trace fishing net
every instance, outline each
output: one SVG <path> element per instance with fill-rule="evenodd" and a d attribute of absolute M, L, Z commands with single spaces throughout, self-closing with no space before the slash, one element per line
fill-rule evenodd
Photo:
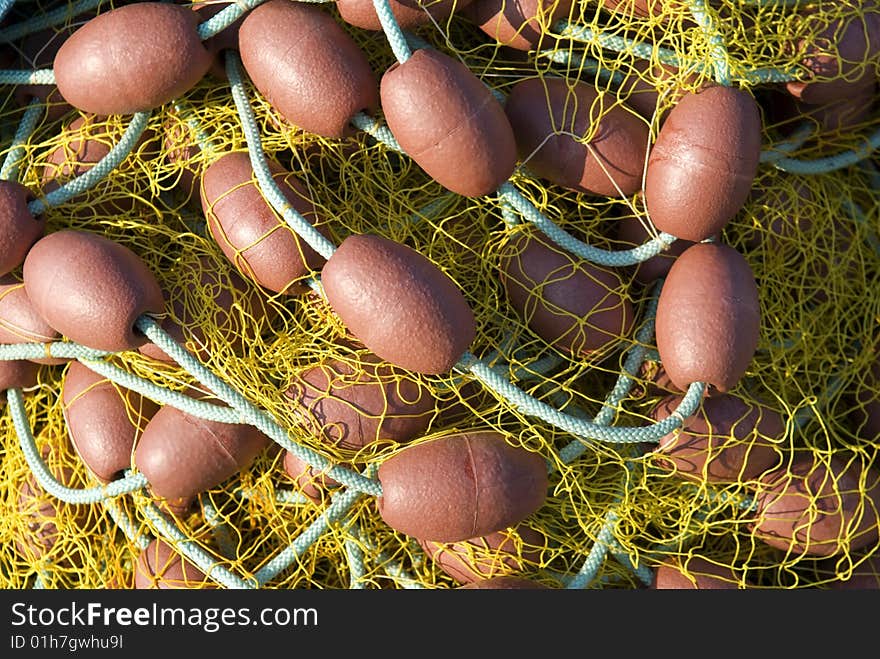
<path fill-rule="evenodd" d="M 51 95 L 28 105 L 18 92 L 32 79 L 5 77 L 0 125 L 4 178 L 27 186 L 49 233 L 66 228 L 97 233 L 129 248 L 147 263 L 166 295 L 166 313 L 192 357 L 274 421 L 281 434 L 325 460 L 304 480 L 285 471 L 286 450 L 275 441 L 245 468 L 181 508 L 154 496 L 142 480 L 125 492 L 75 504 L 68 492 L 52 491 L 27 457 L 28 434 L 51 475 L 67 489 L 90 492 L 102 486 L 71 445 L 61 391 L 70 363 L 40 364 L 34 385 L 9 393 L 0 422 L 0 585 L 6 588 L 132 588 L 143 548 L 158 537 L 200 569 L 175 586 L 263 588 L 454 588 L 480 577 L 515 574 L 554 588 L 644 588 L 658 566 L 673 562 L 690 578 L 699 578 L 705 558 L 731 587 L 828 589 L 876 572 L 877 479 L 879 375 L 876 370 L 880 296 L 877 135 L 880 123 L 872 92 L 880 48 L 841 52 L 833 36 L 854 20 L 867 31 L 879 15 L 868 2 L 580 1 L 567 8 L 548 5 L 529 26 L 539 36 L 527 51 L 504 46 L 458 12 L 404 31 L 411 48 L 430 47 L 456 58 L 503 99 L 520 80 L 559 78 L 597 88 L 593 123 L 617 106 L 640 118 L 653 142 L 665 115 L 683 94 L 714 82 L 748 89 L 762 104 L 762 160 L 748 200 L 717 238 L 745 256 L 758 284 L 761 319 L 759 345 L 745 375 L 729 394 L 779 415 L 783 431 L 762 438 L 771 445 L 777 470 L 805 464 L 820 484 L 804 493 L 806 518 L 817 520 L 844 506 L 848 514 L 833 538 L 834 550 L 817 555 L 790 540 L 784 549 L 755 532 L 758 505 L 754 477 L 717 483 L 666 464 L 655 448 L 659 437 L 626 432 L 658 423 L 654 409 L 676 390 L 665 380 L 652 329 L 659 287 L 635 279 L 637 262 L 600 266 L 614 276 L 599 280 L 605 306 L 630 309 L 630 319 L 605 333 L 593 351 L 571 351 L 541 337 L 509 302 L 501 271 L 511 258 L 525 268 L 527 238 L 575 264 L 585 260 L 551 239 L 528 216 L 537 214 L 578 242 L 607 253 L 620 253 L 657 238 L 660 232 L 648 222 L 642 194 L 604 196 L 563 188 L 519 166 L 501 193 L 470 198 L 452 193 L 431 178 L 383 132 L 382 111 L 361 118 L 351 136 L 331 140 L 287 123 L 242 71 L 240 83 L 215 70 L 183 95 L 141 117 L 143 130 L 128 139 L 132 115 L 87 116 Z M 445 375 L 422 375 L 378 360 L 347 328 L 323 297 L 318 267 L 302 278 L 302 294 L 274 293 L 239 271 L 209 232 L 199 198 L 199 175 L 223 153 L 254 151 L 232 88 L 244 93 L 263 153 L 302 183 L 333 246 L 354 234 L 377 234 L 416 249 L 458 285 L 476 318 L 476 334 L 465 360 Z M 340 465 L 374 483 L 377 466 L 410 447 L 466 430 L 490 430 L 547 460 L 549 485 L 543 505 L 516 526 L 463 543 L 420 542 L 388 526 L 377 511 L 376 497 L 351 485 L 321 481 L 327 465 Z M 36 71 L 53 65 L 25 46 L 29 33 L 52 37 L 126 2 L 22 2 L 10 6 L 1 32 L 10 71 Z M 342 441 L 348 429 L 300 413 L 287 394 L 318 368 L 324 369 L 312 396 L 326 400 L 360 378 L 384 384 L 385 402 L 360 414 L 380 430 L 362 446 Z M 81 360 L 110 364 L 119 390 L 137 380 L 169 392 L 223 395 L 199 380 L 192 367 L 135 350 Z M 869 100 L 836 121 L 819 104 L 806 107 L 784 91 L 786 83 L 806 80 L 805 59 L 817 43 L 830 62 L 819 80 L 871 80 Z M 335 18 L 381 74 L 397 61 L 385 33 L 349 26 L 332 3 L 317 8 Z M 393 397 L 419 403 L 416 434 L 405 442 L 387 438 L 379 424 L 394 416 Z M 132 148 L 90 188 L 53 198 L 46 196 L 90 170 L 120 142 Z M 615 429 L 614 441 L 573 431 L 580 420 Z M 619 224 L 630 221 L 643 227 L 638 243 L 619 236 Z M 742 432 L 714 437 L 716 450 L 742 445 Z M 518 394 L 486 385 L 493 376 L 517 388 Z M 585 336 L 596 335 L 588 317 L 579 320 Z M 3 359 L 16 359 L 14 340 Z M 873 529 L 873 542 L 855 542 Z"/>

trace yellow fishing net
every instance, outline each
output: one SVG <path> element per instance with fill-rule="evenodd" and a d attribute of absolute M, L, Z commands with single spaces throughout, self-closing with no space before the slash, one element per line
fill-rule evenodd
<path fill-rule="evenodd" d="M 494 544 L 479 540 L 457 548 L 439 546 L 440 558 L 381 521 L 373 497 L 362 497 L 262 588 L 454 588 L 463 583 L 441 568 L 457 557 L 475 575 L 517 574 L 556 588 L 568 586 L 600 541 L 610 549 L 585 588 L 645 588 L 645 574 L 668 559 L 700 556 L 723 568 L 735 587 L 826 588 L 870 568 L 878 542 L 854 551 L 848 546 L 859 520 L 841 530 L 841 550 L 829 558 L 773 547 L 754 534 L 753 483 L 711 484 L 661 468 L 650 446 L 579 441 L 570 433 L 520 410 L 467 374 L 428 376 L 388 367 L 381 377 L 430 401 L 427 426 L 409 445 L 460 430 L 491 429 L 548 459 L 551 485 L 540 509 Z M 822 466 L 833 459 L 876 471 L 880 439 L 867 420 L 880 399 L 880 381 L 872 376 L 880 327 L 880 173 L 866 143 L 880 127 L 880 113 L 871 105 L 855 123 L 831 131 L 802 113 L 780 118 L 775 101 L 762 104 L 763 151 L 774 154 L 806 120 L 812 132 L 782 156 L 804 162 L 862 149 L 853 165 L 823 172 L 794 174 L 768 160 L 761 164 L 748 201 L 719 237 L 745 256 L 757 279 L 762 316 L 759 349 L 733 395 L 779 412 L 785 434 L 770 438 L 782 469 L 804 454 Z M 289 430 L 292 439 L 361 473 L 406 448 L 387 438 L 357 449 L 333 444 L 294 411 L 284 393 L 307 370 L 338 359 L 353 377 L 376 375 L 375 364 L 316 290 L 299 296 L 276 295 L 240 277 L 208 232 L 193 179 L 222 153 L 248 149 L 227 81 L 210 75 L 176 101 L 153 112 L 138 147 L 96 187 L 45 212 L 48 233 L 65 227 L 97 232 L 128 247 L 146 261 L 167 294 L 167 310 L 203 363 Z M 411 159 L 361 131 L 345 139 L 324 139 L 291 126 L 246 82 L 264 151 L 305 185 L 335 246 L 354 233 L 376 233 L 415 248 L 456 282 L 475 314 L 478 332 L 470 350 L 531 396 L 565 413 L 592 419 L 614 386 L 653 293 L 633 281 L 633 267 L 618 268 L 622 300 L 634 310 L 633 328 L 591 355 L 574 357 L 541 339 L 509 304 L 499 275 L 502 256 L 520 234 L 540 235 L 530 223 L 510 223 L 498 196 L 467 198 L 454 195 L 429 178 Z M 413 29 L 419 39 L 465 63 L 483 82 L 504 95 L 523 78 L 554 76 L 596 85 L 602 113 L 629 99 L 637 79 L 660 93 L 644 120 L 656 138 L 662 116 L 685 90 L 695 90 L 721 73 L 762 100 L 778 97 L 786 79 L 804 77 L 804 53 L 834 24 L 863 17 L 867 8 L 856 2 L 656 2 L 579 0 L 561 15 L 539 17 L 541 41 L 529 52 L 502 47 L 459 14 Z M 7 409 L 0 419 L 0 586 L 7 588 L 131 588 L 140 550 L 151 537 L 169 537 L 152 512 L 148 489 L 87 506 L 62 503 L 36 485 Z M 302 497 L 300 484 L 283 470 L 284 451 L 268 449 L 244 471 L 200 496 L 174 523 L 185 539 L 207 551 L 215 563 L 247 581 L 310 529 L 329 503 Z M 641 195 L 612 199 L 566 190 L 518 168 L 510 182 L 547 218 L 582 241 L 609 251 L 632 248 L 617 237 L 617 224 L 628 217 L 646 218 Z M 50 179 L 63 184 L 83 156 L 76 144 L 87 139 L 114 146 L 131 118 L 86 117 L 69 110 L 42 117 L 25 142 L 19 179 L 39 198 Z M 50 469 L 69 488 L 99 485 L 77 455 L 67 433 L 60 391 L 67 365 L 41 365 L 37 385 L 24 390 L 25 412 Z M 658 360 L 652 336 L 645 366 L 613 413 L 612 426 L 649 426 L 654 408 L 669 392 L 658 386 Z M 120 368 L 176 392 L 199 386 L 184 369 L 134 351 L 111 357 Z M 396 61 L 384 35 L 345 25 L 378 73 Z M 24 109 L 5 85 L 0 120 L 5 158 Z M 869 476 L 857 483 L 857 516 L 876 519 Z M 852 80 L 878 67 L 877 52 L 844 69 Z M 60 3 L 20 3 L 44 13 Z M 574 458 L 563 459 L 571 442 L 584 444 Z M 710 17 L 708 28 L 694 19 L 694 6 Z M 833 39 L 820 47 L 836 59 Z M 814 513 L 828 502 L 813 495 Z M 339 17 L 332 3 L 320 9 Z M 647 224 L 645 240 L 658 232 Z"/>

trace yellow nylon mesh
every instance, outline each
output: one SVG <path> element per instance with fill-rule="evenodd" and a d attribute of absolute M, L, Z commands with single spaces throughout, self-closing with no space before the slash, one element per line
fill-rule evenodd
<path fill-rule="evenodd" d="M 335 358 L 364 374 L 363 352 L 319 295 L 277 296 L 251 283 L 235 286 L 231 265 L 205 229 L 201 207 L 179 184 L 187 171 L 200 172 L 221 153 L 247 148 L 227 84 L 208 76 L 181 99 L 154 112 L 139 148 L 103 182 L 75 200 L 46 211 L 47 231 L 74 228 L 97 232 L 131 248 L 147 262 L 166 291 L 192 318 L 185 330 L 207 366 L 290 429 L 294 438 L 340 464 L 377 465 L 403 447 L 387 440 L 356 450 L 330 445 L 297 418 L 281 393 L 305 370 Z M 782 465 L 801 453 L 866 466 L 876 464 L 879 439 L 864 432 L 861 412 L 880 397 L 880 385 L 870 374 L 880 319 L 877 194 L 869 168 L 857 166 L 821 175 L 792 175 L 763 164 L 748 202 L 721 237 L 747 257 L 759 285 L 762 318 L 759 350 L 734 394 L 781 412 L 787 431 L 775 443 Z M 455 429 L 490 428 L 548 459 L 553 467 L 546 503 L 523 523 L 546 540 L 530 552 L 512 531 L 513 566 L 491 549 L 477 552 L 500 573 L 520 574 L 554 587 L 579 570 L 612 508 L 619 517 L 613 536 L 632 563 L 652 568 L 668 557 L 698 555 L 732 568 L 739 586 L 786 588 L 822 587 L 866 568 L 876 549 L 845 550 L 830 560 L 777 550 L 753 536 L 749 484 L 709 485 L 652 469 L 653 455 L 633 459 L 634 451 L 595 442 L 567 465 L 558 456 L 573 436 L 517 410 L 467 377 L 404 375 L 398 368 L 392 377 L 414 381 L 438 401 L 419 443 Z M 505 226 L 497 198 L 457 198 L 432 181 L 408 157 L 396 155 L 364 134 L 333 141 L 291 127 L 248 85 L 265 151 L 305 183 L 336 245 L 352 233 L 377 233 L 416 248 L 459 284 L 478 321 L 474 354 L 499 353 L 511 380 L 555 408 L 595 414 L 618 376 L 632 333 L 600 355 L 573 358 L 539 338 L 508 305 L 498 276 L 499 260 L 511 237 L 535 228 Z M 597 85 L 602 109 L 627 99 L 609 73 L 655 84 L 663 93 L 651 126 L 655 136 L 661 112 L 673 105 L 677 89 L 695 89 L 706 81 L 717 53 L 683 3 L 655 2 L 653 18 L 606 11 L 594 2 L 576 2 L 565 20 L 599 34 L 622 37 L 673 51 L 688 66 L 678 71 L 643 65 L 636 56 L 565 39 L 544 19 L 542 43 L 529 54 L 502 48 L 458 16 L 417 29 L 420 38 L 465 62 L 483 81 L 503 93 L 524 77 L 559 75 Z M 131 587 L 139 548 L 118 529 L 104 505 L 70 506 L 42 494 L 20 496 L 30 475 L 8 413 L 0 417 L 0 587 L 29 588 L 37 577 L 48 588 Z M 218 563 L 247 578 L 303 532 L 327 504 L 279 501 L 275 494 L 298 487 L 282 468 L 283 452 L 267 450 L 244 472 L 204 494 L 229 537 L 231 553 L 223 554 L 218 532 L 199 506 L 177 523 L 187 536 L 212 553 Z M 364 586 L 395 589 L 409 583 L 391 576 L 397 568 L 428 589 L 459 586 L 410 539 L 386 526 L 367 496 L 266 587 L 277 588 L 348 588 L 347 541 L 364 552 Z M 849 3 L 818 3 L 807 19 L 780 3 L 753 7 L 728 1 L 713 3 L 732 78 L 759 95 L 765 88 L 743 78 L 756 67 L 798 68 L 805 46 L 831 22 L 861 13 Z M 597 247 L 622 250 L 615 226 L 622 216 L 644 213 L 640 196 L 614 200 L 568 191 L 518 170 L 511 180 L 540 211 L 567 231 Z M 25 392 L 27 414 L 48 463 L 72 488 L 97 485 L 75 454 L 64 425 L 60 392 L 65 366 L 42 366 L 38 386 Z M 51 154 L 83 135 L 68 128 L 76 113 L 42 122 L 27 143 L 21 180 L 38 198 Z M 879 124 L 873 110 L 865 120 L 844 130 L 812 136 L 793 156 L 809 160 L 858 147 Z M 131 351 L 115 357 L 115 364 L 163 386 L 183 391 L 193 379 L 177 367 Z M 614 426 L 646 425 L 663 392 L 651 388 L 644 371 L 614 419 Z M 395 61 L 384 36 L 348 27 L 378 73 Z M 609 555 L 590 587 L 634 588 L 643 585 L 631 571 Z M 139 492 L 114 500 L 144 534 L 158 532 L 144 514 L 151 497 Z M 87 134 L 112 146 L 122 134 L 128 118 L 90 119 Z M 9 93 L 0 114 L 6 145 L 22 113 Z M 641 321 L 649 292 L 633 285 L 625 293 Z M 764 117 L 764 148 L 781 140 L 785 126 Z M 562 364 L 548 373 L 529 373 L 538 358 L 557 355 Z M 440 212 L 424 215 L 421 210 L 439 199 L 446 199 Z M 220 290 L 234 302 L 225 309 L 215 303 Z M 583 64 L 583 55 L 599 61 L 598 73 Z M 204 272 L 215 284 L 199 285 Z M 632 270 L 618 270 L 627 283 Z M 687 69 L 705 65 L 702 75 Z M 853 204 L 864 213 L 854 220 Z"/>

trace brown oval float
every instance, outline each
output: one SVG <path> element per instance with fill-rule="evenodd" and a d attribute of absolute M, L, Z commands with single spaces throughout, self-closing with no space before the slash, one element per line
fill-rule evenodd
<path fill-rule="evenodd" d="M 117 385 L 78 362 L 72 362 L 68 368 L 62 384 L 62 402 L 67 431 L 78 455 L 97 478 L 105 483 L 115 480 L 123 470 L 130 468 L 134 444 L 149 420 L 158 409 L 158 405 L 137 393 Z"/>
<path fill-rule="evenodd" d="M 632 330 L 635 315 L 623 281 L 618 273 L 575 257 L 536 233 L 520 232 L 512 237 L 501 252 L 500 270 L 501 280 L 511 305 L 532 330 L 550 344 L 577 356 L 604 355 Z"/>
<path fill-rule="evenodd" d="M 405 62 L 394 64 L 382 77 L 380 91 L 382 106 L 388 126 L 402 149 L 430 176 L 441 185 L 454 192 L 469 197 L 477 197 L 493 192 L 510 177 L 516 164 L 516 145 L 513 132 L 502 107 L 489 90 L 465 65 L 445 54 L 432 49 L 418 49 Z"/>
<path fill-rule="evenodd" d="M 287 0 L 271 0 L 249 11 L 239 30 L 239 46 L 244 67 L 257 89 L 286 121 L 308 132 L 336 139 L 354 133 L 350 121 L 357 112 L 374 110 L 378 105 L 377 82 L 365 54 L 330 14 L 316 7 Z"/>
<path fill-rule="evenodd" d="M 729 246 L 715 243 L 702 243 L 691 246 L 680 255 L 670 270 L 659 297 L 656 318 L 656 342 L 661 361 L 670 380 L 681 390 L 686 390 L 691 383 L 702 382 L 712 386 L 716 392 L 725 393 L 737 384 L 749 366 L 757 348 L 760 330 L 761 316 L 757 285 L 751 268 L 743 256 Z"/>
<path fill-rule="evenodd" d="M 857 462 L 846 463 L 839 455 L 832 456 L 828 462 L 821 462 L 812 454 L 798 454 L 789 466 L 764 475 L 755 496 L 757 507 L 754 521 L 751 525 L 754 537 L 791 555 L 830 556 L 861 549 L 877 543 L 880 524 L 880 473 L 873 469 L 862 469 Z"/>
<path fill-rule="evenodd" d="M 355 363 L 333 359 L 322 362 L 298 374 L 284 394 L 290 400 L 296 416 L 311 433 L 340 448 L 358 450 L 369 444 L 381 441 L 406 442 L 426 430 L 433 416 L 437 402 L 428 388 L 417 380 L 389 365 L 378 364 L 379 359 L 367 356 Z"/>
<path fill-rule="evenodd" d="M 201 179 L 201 202 L 210 233 L 226 256 L 242 275 L 271 291 L 293 295 L 305 293 L 309 288 L 301 281 L 324 264 L 324 259 L 305 242 L 296 233 L 272 207 L 263 195 L 246 152 L 230 152 L 222 156 L 206 168 Z M 312 225 L 320 224 L 316 209 L 305 186 L 277 163 L 269 161 L 268 165 L 273 178 L 287 201 Z"/>
<path fill-rule="evenodd" d="M 153 274 L 142 260 L 128 248 L 97 234 L 66 229 L 49 234 L 37 242 L 26 257 L 23 270 L 25 289 L 35 309 L 55 330 L 74 341 L 95 349 L 114 352 L 135 349 L 147 341 L 145 336 L 135 333 L 135 321 L 145 313 L 161 314 L 164 310 L 162 292 Z"/>
<path fill-rule="evenodd" d="M 755 479 L 768 470 L 779 466 L 780 460 L 774 441 L 781 439 L 785 432 L 785 425 L 779 413 L 763 405 L 731 395 L 704 398 L 695 414 L 685 420 L 681 428 L 661 438 L 654 452 L 656 459 L 651 463 L 666 469 L 670 469 L 685 477 L 719 483 L 739 483 Z M 682 401 L 683 396 L 670 396 L 659 402 L 652 411 L 651 417 L 658 422 L 669 417 Z"/>
<path fill-rule="evenodd" d="M 762 123 L 758 105 L 749 91 L 726 86 L 710 86 L 696 93 L 686 93 L 670 112 L 651 151 L 646 172 L 644 195 L 649 216 L 656 227 L 679 238 L 697 242 L 719 233 L 740 210 L 748 197 L 757 171 L 760 156 Z"/>
<path fill-rule="evenodd" d="M 380 236 L 355 234 L 346 238 L 324 267 L 322 273 L 322 283 L 328 302 L 353 334 L 371 351 L 385 361 L 413 371 L 430 374 L 447 373 L 469 347 L 476 334 L 476 325 L 473 313 L 456 284 L 427 258 L 411 248 Z"/>
<path fill-rule="evenodd" d="M 184 6 L 155 2 L 139 2 L 107 11 L 91 19 L 69 37 L 57 52 L 53 67 L 57 86 L 64 99 L 80 110 L 101 115 L 128 114 L 154 109 L 180 96 L 191 88 L 205 75 L 211 63 L 211 54 L 205 49 L 197 33 L 198 16 Z"/>
<path fill-rule="evenodd" d="M 615 102 L 614 96 L 604 95 L 600 98 L 598 90 L 592 85 L 550 76 L 523 80 L 514 85 L 505 106 L 505 111 L 514 131 L 519 156 L 526 167 L 540 177 L 571 190 L 615 197 L 630 195 L 641 189 L 644 161 L 649 147 L 648 126 L 644 120 Z"/>
<path fill-rule="evenodd" d="M 272 442 L 268 437 L 251 425 L 243 424 L 228 424 L 201 419 L 167 405 L 153 415 L 136 447 L 134 458 L 137 469 L 147 477 L 151 490 L 156 496 L 166 499 L 189 499 L 223 482 L 251 464 L 260 452 Z"/>
<path fill-rule="evenodd" d="M 384 493 L 377 501 L 380 514 L 385 522 L 395 530 L 420 540 L 455 542 L 489 534 L 519 523 L 543 505 L 548 484 L 546 463 L 540 455 L 508 444 L 502 435 L 493 431 L 476 431 L 449 435 L 407 448 L 383 462 L 377 474 Z"/>

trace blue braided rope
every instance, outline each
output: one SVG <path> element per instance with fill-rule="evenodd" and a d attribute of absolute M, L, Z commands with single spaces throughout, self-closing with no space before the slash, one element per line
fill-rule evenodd
<path fill-rule="evenodd" d="M 76 15 L 86 12 L 98 6 L 103 0 L 81 0 L 70 5 L 65 5 L 47 13 L 37 15 L 32 18 L 0 30 L 0 43 L 7 43 L 41 30 L 63 24 Z"/>
<path fill-rule="evenodd" d="M 74 342 L 55 342 L 51 343 L 36 343 L 0 344 L 0 361 L 32 360 L 45 358 L 74 359 L 96 359 L 112 354 L 107 352 L 95 350 Z"/>
<path fill-rule="evenodd" d="M 40 486 L 53 497 L 70 504 L 91 504 L 143 489 L 147 484 L 147 478 L 142 474 L 134 474 L 112 482 L 104 486 L 83 489 L 69 488 L 58 481 L 45 464 L 36 445 L 25 411 L 22 393 L 18 388 L 7 389 L 8 405 L 21 448 L 28 465 Z"/>
<path fill-rule="evenodd" d="M 43 114 L 44 108 L 39 99 L 33 98 L 24 113 L 14 135 L 12 143 L 0 171 L 0 180 L 9 181 L 18 181 L 20 166 L 25 154 L 25 145 L 34 131 L 37 123 Z"/>
<path fill-rule="evenodd" d="M 230 557 L 235 555 L 235 546 L 230 532 L 229 527 L 220 515 L 218 510 L 211 502 L 208 496 L 204 493 L 200 493 L 198 497 L 205 521 L 211 528 L 220 553 L 226 557 Z"/>
<path fill-rule="evenodd" d="M 0 70 L 0 84 L 9 85 L 55 85 L 55 78 L 53 69 L 40 69 L 38 70 Z"/>
<path fill-rule="evenodd" d="M 659 62 L 679 68 L 681 67 L 681 61 L 675 52 L 666 48 L 657 48 L 652 44 L 641 42 L 616 35 L 599 33 L 595 32 L 588 27 L 571 23 L 562 18 L 552 26 L 553 31 L 558 33 L 561 37 L 584 43 L 595 44 L 603 48 L 618 52 L 630 54 L 640 58 L 650 60 L 655 54 Z"/>
<path fill-rule="evenodd" d="M 0 0 L 0 22 L 4 18 L 15 3 L 16 0 Z"/>
<path fill-rule="evenodd" d="M 242 422 L 254 426 L 284 448 L 311 466 L 326 473 L 332 478 L 358 491 L 375 496 L 381 496 L 382 490 L 379 482 L 364 476 L 350 469 L 334 464 L 324 456 L 309 448 L 291 441 L 287 432 L 267 413 L 257 408 L 240 393 L 207 368 L 163 330 L 160 324 L 150 316 L 141 316 L 136 322 L 136 327 L 185 370 L 203 384 L 219 398 L 238 411 L 241 415 Z"/>
<path fill-rule="evenodd" d="M 814 175 L 824 174 L 835 171 L 854 165 L 867 158 L 880 146 L 880 127 L 866 138 L 863 146 L 854 149 L 830 156 L 813 160 L 800 160 L 789 158 L 781 158 L 774 162 L 775 167 L 785 172 L 793 174 Z"/>
<path fill-rule="evenodd" d="M 36 199 L 29 203 L 28 207 L 32 214 L 36 216 L 49 208 L 60 205 L 92 188 L 104 178 L 126 158 L 137 143 L 146 127 L 151 113 L 147 111 L 134 114 L 129 125 L 118 143 L 111 148 L 107 155 L 86 172 L 49 193 L 42 199 Z"/>
<path fill-rule="evenodd" d="M 500 206 L 502 219 L 508 227 L 514 227 L 521 223 L 521 217 L 516 212 L 509 200 L 502 196 L 499 204 Z"/>
<path fill-rule="evenodd" d="M 357 526 L 354 530 L 354 534 L 360 545 L 373 554 L 373 559 L 395 583 L 406 589 L 425 589 L 425 586 L 412 576 L 400 562 L 390 557 L 386 551 L 378 551 L 375 545 L 362 532 Z M 424 552 L 415 540 L 411 539 L 410 550 L 418 556 L 424 556 Z"/>
<path fill-rule="evenodd" d="M 373 5 L 383 30 L 395 56 L 400 64 L 405 62 L 411 57 L 411 51 L 405 36 L 395 18 L 391 10 L 388 0 L 372 0 Z"/>
<path fill-rule="evenodd" d="M 356 541 L 352 538 L 348 538 L 345 542 L 346 557 L 350 568 L 349 585 L 349 589 L 366 589 L 365 577 L 364 553 Z"/>
<path fill-rule="evenodd" d="M 565 588 L 569 589 L 582 589 L 594 581 L 595 577 L 607 554 L 613 539 L 613 529 L 619 518 L 615 510 L 611 509 L 607 513 L 602 527 L 597 535 L 595 542 L 581 568 L 569 581 Z"/>
<path fill-rule="evenodd" d="M 642 427 L 627 427 L 611 428 L 564 413 L 544 403 L 512 384 L 475 356 L 466 351 L 455 368 L 472 374 L 488 388 L 501 397 L 521 413 L 539 418 L 556 427 L 586 439 L 592 439 L 615 444 L 649 442 L 656 442 L 665 435 L 680 427 L 685 419 L 691 416 L 699 406 L 705 389 L 705 383 L 696 382 L 691 384 L 680 404 L 670 416 L 658 423 Z"/>
<path fill-rule="evenodd" d="M 652 340 L 655 327 L 655 317 L 662 283 L 658 283 L 654 288 L 652 294 L 645 307 L 645 319 L 643 324 L 636 334 L 633 346 L 628 350 L 623 367 L 623 372 L 619 375 L 615 384 L 603 403 L 602 409 L 598 412 L 593 421 L 597 425 L 607 426 L 612 422 L 618 406 L 623 399 L 628 395 L 634 382 L 634 377 L 644 360 L 647 349 L 646 344 Z M 579 440 L 574 440 L 559 451 L 558 456 L 563 464 L 569 463 L 582 455 L 589 445 Z"/>
<path fill-rule="evenodd" d="M 813 129 L 808 123 L 804 123 L 796 129 L 794 133 L 787 139 L 772 146 L 762 151 L 760 157 L 761 164 L 770 163 L 774 163 L 784 158 L 794 151 L 802 146 L 807 139 L 811 136 Z"/>
<path fill-rule="evenodd" d="M 314 227 L 289 203 L 280 190 L 271 175 L 260 140 L 258 128 L 243 85 L 240 70 L 240 57 L 235 51 L 226 51 L 226 70 L 235 103 L 245 136 L 251 163 L 262 193 L 272 206 L 301 238 L 326 259 L 330 258 L 337 247 Z"/>
<path fill-rule="evenodd" d="M 653 44 L 641 42 L 615 35 L 597 33 L 585 26 L 572 24 L 565 20 L 560 20 L 552 28 L 564 38 L 583 43 L 592 44 L 617 52 L 626 53 L 645 60 L 651 60 L 656 56 L 658 62 L 681 69 L 685 64 L 674 51 L 666 48 L 656 48 Z M 803 74 L 798 68 L 784 69 L 773 67 L 758 67 L 744 70 L 740 79 L 746 82 L 757 83 L 785 82 L 800 79 Z M 705 74 L 708 68 L 702 64 L 695 64 L 687 68 Z"/>
<path fill-rule="evenodd" d="M 645 585 L 652 585 L 654 574 L 652 570 L 642 563 L 637 566 L 633 563 L 631 558 L 624 550 L 617 539 L 612 536 L 609 550 L 617 561 L 631 571 Z"/>
<path fill-rule="evenodd" d="M 267 0 L 237 0 L 212 17 L 204 21 L 198 25 L 197 32 L 200 40 L 204 41 L 216 35 L 231 25 L 247 12 L 265 2 Z"/>
<path fill-rule="evenodd" d="M 141 531 L 126 511 L 121 508 L 116 500 L 106 499 L 101 503 L 108 514 L 119 529 L 123 532 L 127 539 L 141 550 L 144 550 L 153 539 L 150 535 Z"/>
<path fill-rule="evenodd" d="M 508 181 L 498 187 L 498 194 L 520 213 L 527 221 L 533 224 L 556 244 L 567 251 L 595 264 L 614 267 L 622 267 L 638 264 L 655 256 L 675 241 L 677 237 L 664 232 L 640 246 L 629 250 L 611 251 L 596 248 L 575 238 L 547 218 Z"/>
<path fill-rule="evenodd" d="M 81 363 L 93 371 L 113 382 L 125 388 L 140 394 L 163 405 L 168 405 L 182 411 L 191 416 L 211 421 L 228 424 L 238 424 L 242 423 L 241 415 L 232 408 L 219 406 L 195 399 L 179 391 L 173 391 L 160 386 L 146 379 L 126 371 L 108 362 L 93 360 L 79 359 Z"/>
<path fill-rule="evenodd" d="M 363 113 L 357 113 L 352 117 L 351 122 L 354 126 L 373 137 L 390 148 L 400 153 L 404 153 L 396 139 L 388 128 L 378 120 L 371 117 Z"/>
<path fill-rule="evenodd" d="M 718 26 L 705 0 L 689 0 L 690 9 L 695 21 L 700 26 L 710 45 L 713 61 L 714 76 L 716 81 L 723 86 L 730 86 L 731 82 L 727 48 L 719 31 Z"/>
<path fill-rule="evenodd" d="M 190 539 L 153 504 L 148 502 L 145 506 L 143 511 L 144 515 L 156 528 L 161 538 L 167 542 L 179 553 L 195 565 L 214 582 L 229 589 L 255 589 L 259 586 L 252 580 L 244 579 L 227 568 L 196 542 Z"/>
<path fill-rule="evenodd" d="M 280 552 L 254 574 L 259 585 L 264 585 L 295 562 L 327 529 L 330 524 L 337 521 L 346 515 L 353 504 L 358 500 L 362 493 L 351 488 L 331 498 L 332 502 L 320 516 L 301 534 L 287 547 Z"/>
<path fill-rule="evenodd" d="M 603 67 L 598 61 L 585 55 L 578 51 L 563 49 L 537 51 L 538 56 L 546 58 L 556 63 L 571 66 L 582 72 L 597 76 L 598 80 L 605 82 L 610 82 L 615 86 L 619 86 L 625 81 L 625 76 L 617 70 L 613 71 Z"/>
<path fill-rule="evenodd" d="M 276 490 L 274 497 L 274 501 L 281 505 L 294 505 L 298 506 L 307 505 L 314 505 L 313 501 L 307 497 L 299 490 L 286 489 Z M 253 500 L 261 498 L 252 491 L 240 488 L 236 488 L 232 494 L 235 498 L 242 500 Z"/>

